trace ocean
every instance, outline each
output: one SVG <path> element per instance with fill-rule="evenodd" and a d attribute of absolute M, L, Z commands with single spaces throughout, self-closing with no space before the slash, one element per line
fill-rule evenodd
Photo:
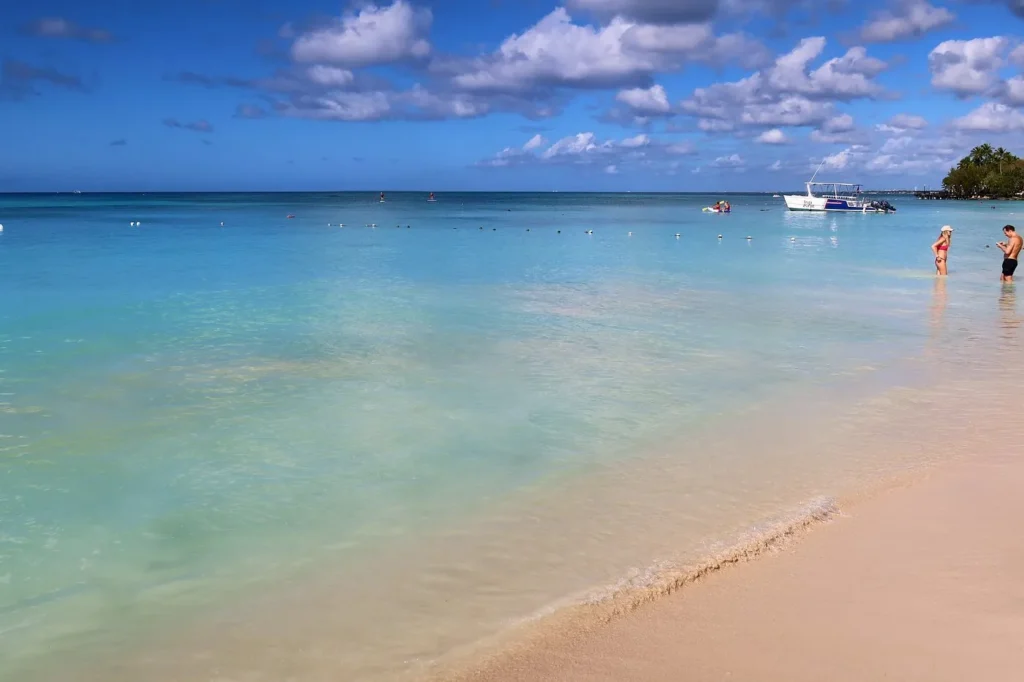
<path fill-rule="evenodd" d="M 927 202 L 896 196 L 892 215 L 800 214 L 769 195 L 445 193 L 429 204 L 424 193 L 298 194 L 0 195 L 0 680 L 408 680 L 578 605 L 617 604 L 754 537 L 831 513 L 838 496 L 943 456 L 938 448 L 910 447 L 897 459 L 866 447 L 832 447 L 925 395 L 937 380 L 984 371 L 1019 322 L 1014 291 L 999 284 L 1001 225 L 1021 219 L 1017 202 Z M 955 227 L 948 280 L 935 279 L 930 245 L 947 222 Z M 733 203 L 728 216 L 700 211 L 722 197 Z"/>

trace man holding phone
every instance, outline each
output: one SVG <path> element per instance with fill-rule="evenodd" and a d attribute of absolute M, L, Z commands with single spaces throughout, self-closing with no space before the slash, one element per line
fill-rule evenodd
<path fill-rule="evenodd" d="M 1024 239 L 1016 233 L 1014 225 L 1006 225 L 1003 229 L 1004 234 L 1008 238 L 1008 242 L 1000 242 L 996 244 L 1004 254 L 1004 259 L 1002 265 L 1001 281 L 1009 283 L 1013 283 L 1013 275 L 1017 266 L 1019 253 L 1024 245 Z"/>

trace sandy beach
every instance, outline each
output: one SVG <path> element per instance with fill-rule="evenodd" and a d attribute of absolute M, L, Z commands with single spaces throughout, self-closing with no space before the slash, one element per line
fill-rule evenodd
<path fill-rule="evenodd" d="M 885 680 L 1018 680 L 1024 662 L 1024 581 L 1020 580 L 1024 541 L 1018 525 L 1024 516 L 1024 458 L 1012 435 L 1020 431 L 1006 421 L 995 424 L 979 453 L 930 472 L 923 478 L 844 505 L 841 514 L 753 561 L 716 571 L 697 583 L 600 627 L 538 636 L 457 676 L 463 681 L 690 681 L 737 680 L 794 682 Z"/>

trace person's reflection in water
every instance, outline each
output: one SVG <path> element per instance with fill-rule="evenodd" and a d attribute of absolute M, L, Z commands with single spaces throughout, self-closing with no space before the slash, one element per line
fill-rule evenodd
<path fill-rule="evenodd" d="M 940 342 L 947 303 L 947 285 L 948 279 L 943 277 L 937 277 L 934 282 L 933 289 L 933 297 L 930 309 L 930 344 L 933 352 L 941 353 Z"/>
<path fill-rule="evenodd" d="M 1017 315 L 1015 283 L 1003 283 L 999 301 L 1001 336 L 1003 340 L 1016 345 L 1017 337 L 1017 329 L 1021 323 L 1021 318 Z"/>

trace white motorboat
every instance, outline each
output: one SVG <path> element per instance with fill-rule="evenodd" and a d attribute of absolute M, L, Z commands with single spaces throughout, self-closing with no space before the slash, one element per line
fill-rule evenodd
<path fill-rule="evenodd" d="M 861 185 L 849 183 L 823 182 L 813 182 L 821 166 L 820 164 L 818 170 L 806 184 L 806 194 L 783 196 L 788 209 L 794 211 L 812 211 L 878 213 L 889 213 L 897 211 L 888 201 L 867 199 L 863 195 Z"/>

